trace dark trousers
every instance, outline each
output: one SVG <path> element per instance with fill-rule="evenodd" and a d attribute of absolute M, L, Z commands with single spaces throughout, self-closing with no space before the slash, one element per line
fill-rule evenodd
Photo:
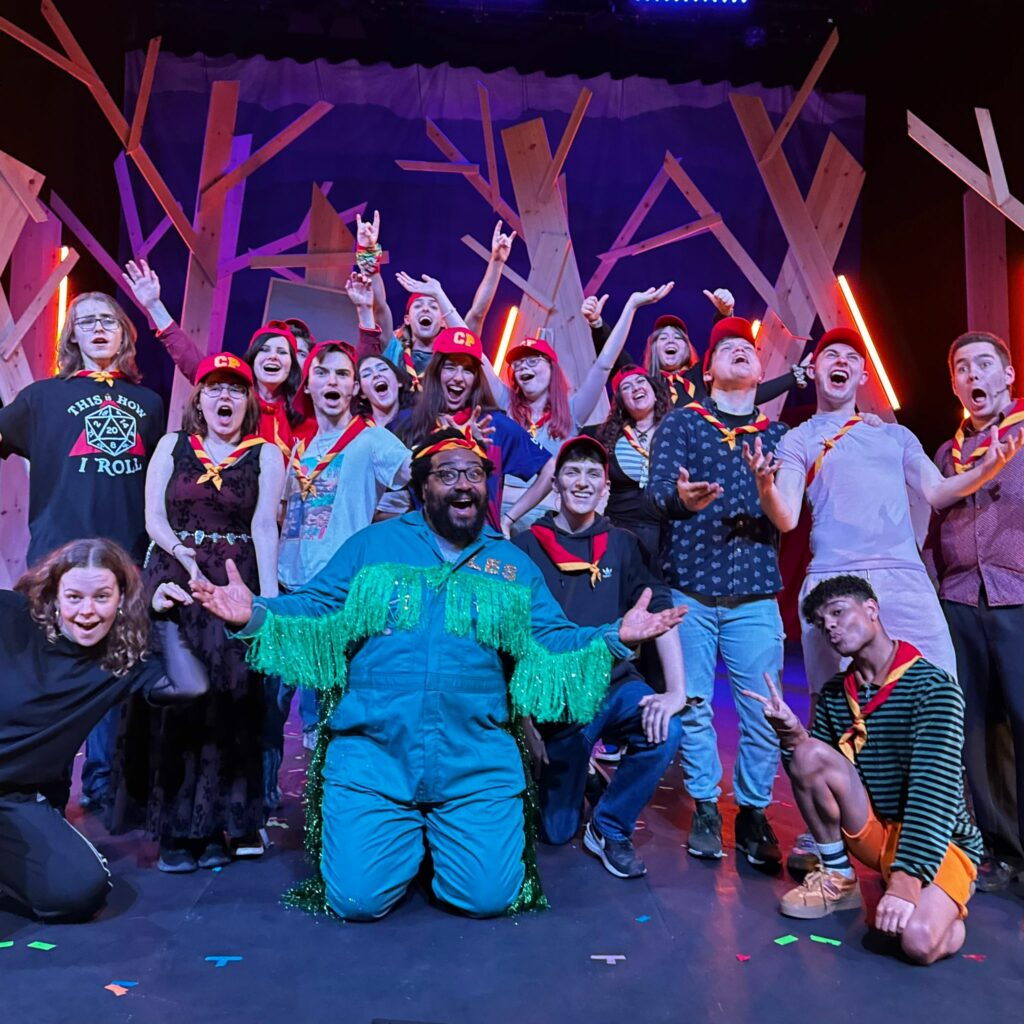
<path fill-rule="evenodd" d="M 105 903 L 111 884 L 106 863 L 90 842 L 68 823 L 61 813 L 39 793 L 0 793 L 0 887 L 39 918 L 50 920 L 84 921 L 95 915 Z"/>
<path fill-rule="evenodd" d="M 964 759 L 976 820 L 989 852 L 998 859 L 1021 862 L 1024 839 L 1024 802 L 1018 799 L 1024 792 L 1024 606 L 990 607 L 983 589 L 978 607 L 947 601 L 942 602 L 955 648 L 959 680 L 965 699 L 965 736 Z"/>
<path fill-rule="evenodd" d="M 614 684 L 591 723 L 581 726 L 570 726 L 553 734 L 545 732 L 545 744 L 549 763 L 542 766 L 538 789 L 543 838 L 549 843 L 564 844 L 572 839 L 580 825 L 591 749 L 599 737 L 628 748 L 617 768 L 614 777 L 592 815 L 600 833 L 612 839 L 626 839 L 631 837 L 641 811 L 653 795 L 679 744 L 682 724 L 677 716 L 672 719 L 667 740 L 662 743 L 648 743 L 642 727 L 640 700 L 654 691 L 641 679 L 633 678 Z"/>

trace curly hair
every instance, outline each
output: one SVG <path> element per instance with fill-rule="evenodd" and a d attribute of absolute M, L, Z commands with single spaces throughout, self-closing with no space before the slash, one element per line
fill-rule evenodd
<path fill-rule="evenodd" d="M 414 404 L 416 396 L 412 389 L 412 382 L 404 366 L 397 366 L 389 359 L 380 354 L 370 353 L 365 353 L 358 359 L 355 371 L 358 384 L 363 363 L 371 359 L 375 359 L 385 363 L 387 367 L 393 371 L 396 377 L 398 388 L 398 409 L 402 410 L 408 408 Z M 353 396 L 352 407 L 354 413 L 364 418 L 372 418 L 374 408 L 360 386 Z"/>
<path fill-rule="evenodd" d="M 293 427 L 302 421 L 303 417 L 293 406 L 293 400 L 299 389 L 302 370 L 297 354 L 288 343 L 287 347 L 290 359 L 290 366 L 288 375 L 280 390 L 281 396 L 284 400 L 284 405 L 288 423 Z M 255 375 L 255 360 L 257 355 L 275 336 L 271 334 L 259 334 L 250 344 L 242 358 L 246 361 L 253 370 Z"/>
<path fill-rule="evenodd" d="M 66 380 L 86 368 L 79 344 L 74 340 L 76 316 L 79 306 L 86 301 L 97 301 L 105 303 L 111 315 L 117 319 L 121 332 L 121 344 L 114 363 L 113 369 L 123 374 L 134 383 L 141 383 L 142 377 L 135 360 L 137 330 L 123 309 L 112 296 L 101 292 L 87 292 L 77 295 L 68 308 L 58 341 L 58 376 Z"/>
<path fill-rule="evenodd" d="M 573 428 L 572 416 L 569 403 L 569 385 L 564 373 L 559 365 L 548 360 L 551 372 L 545 411 L 549 412 L 548 433 L 554 439 L 564 439 L 571 435 Z M 508 416 L 521 426 L 528 429 L 531 421 L 531 403 L 523 394 L 510 366 L 507 366 L 507 381 L 509 389 Z"/>
<path fill-rule="evenodd" d="M 878 601 L 877 595 L 869 583 L 863 578 L 847 574 L 829 578 L 816 585 L 806 596 L 801 607 L 801 612 L 804 618 L 809 624 L 814 625 L 816 615 L 827 602 L 842 597 L 850 597 L 862 603 L 867 600 Z"/>
<path fill-rule="evenodd" d="M 594 436 L 610 453 L 623 433 L 625 425 L 635 426 L 635 421 L 626 408 L 617 390 L 605 419 L 595 431 Z M 673 410 L 671 394 L 661 378 L 644 373 L 644 377 L 650 384 L 655 394 L 654 425 L 657 426 L 667 413 Z"/>
<path fill-rule="evenodd" d="M 31 617 L 44 631 L 48 641 L 53 644 L 61 634 L 58 606 L 58 590 L 61 577 L 74 568 L 100 568 L 110 570 L 115 577 L 121 596 L 119 612 L 102 645 L 102 667 L 117 677 L 124 676 L 139 662 L 143 660 L 148 647 L 150 624 L 146 594 L 139 570 L 127 552 L 114 542 L 101 538 L 90 538 L 70 542 L 56 549 L 24 574 L 13 587 L 28 599 Z"/>

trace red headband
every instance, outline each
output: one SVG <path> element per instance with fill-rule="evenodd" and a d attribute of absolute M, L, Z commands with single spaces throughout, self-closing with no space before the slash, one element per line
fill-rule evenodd
<path fill-rule="evenodd" d="M 325 349 L 332 348 L 342 351 L 350 360 L 355 372 L 356 356 L 355 348 L 349 343 L 339 340 L 325 340 L 315 344 L 310 351 L 309 356 L 304 364 L 299 388 L 293 400 L 293 406 L 297 412 L 308 419 L 314 416 L 315 412 L 311 396 L 305 391 L 311 370 L 316 361 Z"/>
<path fill-rule="evenodd" d="M 483 458 L 487 457 L 485 452 L 473 437 L 470 430 L 467 426 L 460 438 L 448 438 L 426 447 L 416 452 L 413 457 L 416 460 L 446 451 L 459 449 L 473 452 Z"/>
<path fill-rule="evenodd" d="M 261 337 L 284 337 L 289 344 L 293 354 L 297 356 L 298 352 L 297 340 L 291 330 L 286 326 L 274 326 L 266 325 L 261 327 L 255 332 L 250 340 L 249 346 L 247 351 L 252 349 L 257 340 Z"/>
<path fill-rule="evenodd" d="M 648 375 L 642 367 L 634 365 L 626 367 L 618 372 L 613 378 L 611 384 L 613 394 L 617 393 L 623 381 L 630 376 L 637 375 L 644 376 L 646 379 Z"/>

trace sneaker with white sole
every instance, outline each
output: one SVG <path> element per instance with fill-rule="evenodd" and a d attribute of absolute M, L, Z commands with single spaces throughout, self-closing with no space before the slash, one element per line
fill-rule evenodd
<path fill-rule="evenodd" d="M 695 809 L 689 832 L 687 847 L 689 855 L 703 859 L 720 859 L 724 857 L 722 842 L 722 820 L 716 801 L 705 801 L 697 800 L 695 804 Z"/>
<path fill-rule="evenodd" d="M 810 872 L 804 879 L 801 885 L 787 892 L 780 901 L 779 910 L 784 916 L 800 919 L 816 919 L 825 917 L 836 911 L 861 908 L 862 902 L 858 879 L 822 867 Z"/>
<path fill-rule="evenodd" d="M 646 867 L 643 861 L 637 854 L 630 839 L 616 840 L 602 835 L 595 823 L 591 820 L 586 827 L 584 835 L 584 847 L 599 858 L 608 872 L 619 878 L 639 878 L 646 874 Z"/>

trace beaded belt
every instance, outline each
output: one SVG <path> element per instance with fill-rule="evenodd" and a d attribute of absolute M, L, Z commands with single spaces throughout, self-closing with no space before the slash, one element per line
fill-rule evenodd
<path fill-rule="evenodd" d="M 193 540 L 198 544 L 202 544 L 206 539 L 216 542 L 224 540 L 233 545 L 239 542 L 252 542 L 252 537 L 246 533 L 238 533 L 230 532 L 226 533 L 198 531 L 175 531 L 175 535 L 182 541 Z"/>

